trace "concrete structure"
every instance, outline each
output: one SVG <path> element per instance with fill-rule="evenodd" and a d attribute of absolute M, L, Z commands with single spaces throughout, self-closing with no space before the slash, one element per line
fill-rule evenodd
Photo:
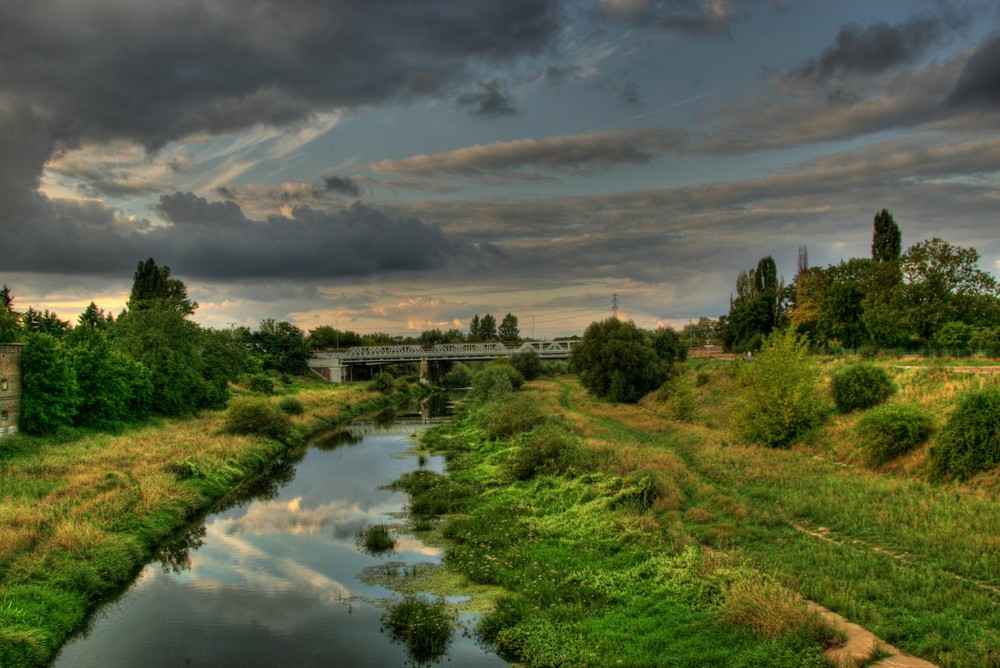
<path fill-rule="evenodd" d="M 489 360 L 513 355 L 520 352 L 533 351 L 542 359 L 567 359 L 572 351 L 573 340 L 558 341 L 533 341 L 509 347 L 501 343 L 461 343 L 439 344 L 429 347 L 408 345 L 353 347 L 345 350 L 329 351 L 314 351 L 309 366 L 312 371 L 332 382 L 339 383 L 349 379 L 351 368 L 355 366 L 380 366 L 398 363 L 419 363 L 421 379 L 438 384 L 443 378 L 444 362 Z"/>
<path fill-rule="evenodd" d="M 18 430 L 21 404 L 21 366 L 22 344 L 0 344 L 0 440 L 16 434 Z"/>

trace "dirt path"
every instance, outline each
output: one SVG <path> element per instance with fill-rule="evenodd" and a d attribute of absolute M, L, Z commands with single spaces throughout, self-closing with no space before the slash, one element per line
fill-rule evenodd
<path fill-rule="evenodd" d="M 869 665 L 885 668 L 937 668 L 936 664 L 905 653 L 880 639 L 868 630 L 817 604 L 808 602 L 810 609 L 817 611 L 832 627 L 844 633 L 846 640 L 844 645 L 826 650 L 826 656 L 833 666 L 840 668 L 848 668 L 864 664 L 877 649 L 889 656 Z"/>

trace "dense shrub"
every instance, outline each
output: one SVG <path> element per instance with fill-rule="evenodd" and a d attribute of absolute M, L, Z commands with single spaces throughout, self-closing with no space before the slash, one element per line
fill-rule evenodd
<path fill-rule="evenodd" d="M 861 362 L 844 367 L 834 374 L 832 381 L 832 395 L 839 411 L 846 413 L 855 410 L 870 408 L 882 403 L 896 392 L 896 387 L 885 369 L 869 362 Z"/>
<path fill-rule="evenodd" d="M 592 323 L 574 348 L 571 357 L 571 369 L 579 375 L 581 383 L 591 395 L 614 402 L 636 402 L 649 392 L 659 387 L 665 378 L 662 362 L 658 357 L 647 334 L 632 322 L 622 322 L 614 317 L 604 321 Z"/>
<path fill-rule="evenodd" d="M 931 340 L 931 347 L 937 351 L 948 353 L 959 356 L 968 354 L 970 346 L 976 332 L 974 327 L 962 322 L 953 321 L 944 324 L 934 335 Z"/>
<path fill-rule="evenodd" d="M 537 429 L 529 435 L 524 445 L 519 448 L 509 463 L 509 469 L 513 476 L 520 480 L 527 480 L 536 475 L 560 475 L 569 472 L 578 462 L 576 442 L 571 434 L 557 425 L 549 424 Z"/>
<path fill-rule="evenodd" d="M 529 431 L 544 420 L 543 416 L 537 402 L 525 396 L 519 395 L 512 395 L 505 398 L 487 402 L 479 412 L 477 416 L 477 424 L 486 431 L 488 438 L 494 440 Z"/>
<path fill-rule="evenodd" d="M 301 415 L 304 411 L 304 407 L 301 401 L 295 397 L 284 397 L 279 403 L 280 410 L 289 415 Z"/>
<path fill-rule="evenodd" d="M 472 397 L 479 402 L 496 401 L 501 401 L 513 393 L 515 389 L 507 369 L 514 369 L 508 365 L 490 365 L 475 373 L 472 378 Z"/>
<path fill-rule="evenodd" d="M 824 410 L 817 386 L 819 374 L 813 362 L 808 358 L 808 342 L 790 329 L 768 336 L 759 354 L 750 361 L 741 364 L 737 378 L 740 389 L 740 405 L 734 416 L 734 425 L 738 437 L 747 442 L 762 444 L 771 447 L 785 447 L 811 429 L 819 425 L 823 418 Z"/>
<path fill-rule="evenodd" d="M 460 362 L 455 362 L 446 375 L 445 383 L 448 388 L 466 388 L 471 385 L 472 377 L 472 370 L 466 365 Z"/>
<path fill-rule="evenodd" d="M 386 394 L 392 393 L 395 388 L 394 377 L 389 373 L 383 372 L 374 376 L 374 377 L 369 385 L 370 390 Z"/>
<path fill-rule="evenodd" d="M 22 388 L 21 427 L 25 432 L 39 435 L 56 432 L 60 427 L 67 427 L 72 424 L 80 400 L 76 378 L 66 352 L 59 340 L 48 334 L 32 334 L 27 338 L 22 355 Z"/>
<path fill-rule="evenodd" d="M 529 381 L 533 380 L 539 376 L 541 372 L 541 361 L 537 353 L 533 349 L 513 354 L 510 359 L 511 366 L 518 371 L 525 380 Z"/>
<path fill-rule="evenodd" d="M 855 433 L 867 464 L 878 466 L 914 449 L 926 441 L 933 429 L 933 422 L 931 416 L 926 410 L 911 404 L 893 404 L 873 408 L 860 417 L 855 426 Z"/>
<path fill-rule="evenodd" d="M 291 434 L 292 425 L 289 416 L 277 406 L 266 400 L 260 399 L 242 398 L 232 402 L 226 414 L 223 430 L 227 433 L 245 435 L 259 435 L 286 442 Z"/>
<path fill-rule="evenodd" d="M 994 385 L 984 390 L 966 393 L 962 398 L 930 450 L 932 471 L 939 476 L 953 476 L 963 480 L 1000 463 L 1000 386 Z"/>
<path fill-rule="evenodd" d="M 252 375 L 248 381 L 248 386 L 251 391 L 267 395 L 273 394 L 274 390 L 274 383 L 270 376 L 262 373 Z"/>

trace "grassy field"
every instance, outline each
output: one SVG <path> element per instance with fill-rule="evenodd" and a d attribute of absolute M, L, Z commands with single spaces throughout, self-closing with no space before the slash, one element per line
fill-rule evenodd
<path fill-rule="evenodd" d="M 1000 472 L 993 470 L 960 484 L 931 482 L 925 473 L 928 444 L 876 470 L 865 467 L 852 430 L 861 413 L 827 415 L 824 425 L 788 450 L 736 445 L 730 423 L 737 394 L 733 363 L 691 362 L 678 382 L 684 390 L 651 394 L 638 405 L 616 405 L 594 400 L 570 377 L 534 382 L 510 413 L 522 427 L 506 434 L 495 425 L 501 410 L 490 407 L 427 436 L 427 446 L 446 451 L 452 462 L 451 479 L 413 487 L 415 508 L 435 508 L 422 497 L 440 498 L 435 510 L 454 514 L 443 530 L 454 541 L 446 561 L 473 582 L 502 586 L 510 592 L 484 620 L 479 633 L 505 657 L 535 665 L 826 665 L 821 650 L 839 641 L 804 610 L 803 598 L 812 600 L 867 628 L 889 643 L 943 666 L 998 666 L 1000 657 Z M 889 368 L 899 390 L 889 402 L 915 403 L 931 411 L 940 428 L 961 392 L 998 382 L 993 374 L 968 373 L 933 364 L 928 368 Z M 826 379 L 845 361 L 829 360 L 821 364 Z M 540 423 L 524 419 L 534 409 L 542 416 Z"/>
<path fill-rule="evenodd" d="M 386 405 L 391 400 L 360 385 L 338 386 L 318 381 L 300 381 L 281 387 L 271 402 L 293 395 L 302 403 L 305 412 L 292 418 L 295 434 L 289 445 L 262 438 L 222 434 L 223 412 L 205 412 L 194 418 L 155 421 L 115 435 L 99 433 L 65 435 L 58 440 L 20 436 L 4 441 L 0 451 L 0 666 L 7 668 L 47 665 L 63 642 L 79 627 L 97 604 L 131 580 L 141 566 L 153 556 L 155 548 L 205 508 L 282 457 L 313 433 Z"/>

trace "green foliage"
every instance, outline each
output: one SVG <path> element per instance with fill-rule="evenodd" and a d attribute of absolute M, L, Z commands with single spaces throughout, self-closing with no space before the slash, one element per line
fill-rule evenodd
<path fill-rule="evenodd" d="M 55 432 L 61 427 L 67 427 L 72 424 L 80 401 L 77 381 L 67 354 L 60 341 L 48 334 L 33 334 L 27 337 L 22 355 L 22 396 L 21 427 L 26 433 L 42 435 Z"/>
<path fill-rule="evenodd" d="M 295 397 L 284 397 L 278 404 L 280 410 L 289 415 L 300 415 L 304 413 L 304 407 L 302 401 Z"/>
<path fill-rule="evenodd" d="M 182 281 L 170 277 L 170 270 L 168 266 L 158 267 L 153 258 L 149 258 L 144 262 L 139 262 L 133 278 L 133 284 L 128 305 L 130 311 L 143 310 L 148 308 L 173 310 L 184 316 L 189 316 L 197 309 L 198 304 L 188 299 L 186 287 Z"/>
<path fill-rule="evenodd" d="M 744 363 L 739 369 L 740 405 L 734 416 L 734 425 L 738 436 L 745 441 L 773 447 L 786 447 L 822 421 L 824 410 L 817 387 L 819 372 L 808 356 L 808 342 L 789 329 L 782 332 L 777 332 L 768 337 L 759 353 L 752 361 Z"/>
<path fill-rule="evenodd" d="M 988 328 L 990 327 L 983 327 L 976 331 L 969 345 L 974 349 L 982 351 L 989 357 L 1000 357 L 1000 327 Z"/>
<path fill-rule="evenodd" d="M 226 413 L 223 429 L 226 433 L 242 435 L 257 435 L 288 443 L 292 430 L 292 425 L 288 415 L 277 406 L 265 399 L 241 398 L 232 402 Z"/>
<path fill-rule="evenodd" d="M 455 362 L 446 375 L 445 383 L 448 388 L 466 388 L 471 386 L 472 378 L 472 370 L 466 365 L 460 362 Z"/>
<path fill-rule="evenodd" d="M 471 395 L 474 400 L 483 403 L 491 401 L 503 401 L 516 390 L 511 380 L 511 375 L 507 369 L 517 372 L 508 365 L 495 365 L 491 364 L 474 374 L 472 378 L 472 390 Z"/>
<path fill-rule="evenodd" d="M 492 341 L 497 339 L 498 334 L 496 320 L 492 314 L 486 313 L 480 321 L 478 333 L 478 338 L 483 341 Z"/>
<path fill-rule="evenodd" d="M 670 327 L 660 327 L 652 333 L 652 344 L 658 358 L 665 363 L 669 365 L 677 362 L 683 362 L 687 355 L 687 343 L 676 330 Z"/>
<path fill-rule="evenodd" d="M 263 359 L 266 369 L 298 375 L 305 374 L 308 370 L 308 361 L 312 356 L 303 331 L 286 321 L 276 322 L 271 318 L 261 321 L 259 330 L 247 335 L 246 342 L 252 351 Z"/>
<path fill-rule="evenodd" d="M 519 372 L 525 381 L 530 381 L 535 379 L 541 374 L 541 361 L 537 353 L 533 350 L 526 350 L 526 351 L 515 353 L 510 357 L 510 365 Z"/>
<path fill-rule="evenodd" d="M 834 400 L 839 411 L 846 413 L 855 410 L 870 408 L 882 403 L 895 393 L 896 387 L 885 369 L 869 362 L 860 362 L 842 368 L 833 375 L 831 387 Z"/>
<path fill-rule="evenodd" d="M 388 525 L 384 524 L 375 524 L 358 530 L 356 538 L 358 546 L 368 553 L 377 556 L 393 552 L 396 545 L 396 540 L 392 537 Z"/>
<path fill-rule="evenodd" d="M 369 384 L 370 390 L 385 394 L 389 394 L 393 392 L 395 388 L 394 377 L 388 373 L 382 372 L 375 375 L 371 382 Z"/>
<path fill-rule="evenodd" d="M 383 622 L 395 640 L 405 643 L 410 659 L 419 664 L 427 663 L 444 655 L 447 651 L 452 638 L 454 621 L 444 599 L 428 600 L 414 596 L 406 596 L 401 602 L 393 606 L 383 618 Z"/>
<path fill-rule="evenodd" d="M 269 395 L 274 393 L 274 383 L 272 379 L 269 375 L 260 372 L 249 377 L 247 385 L 251 391 L 262 394 Z"/>
<path fill-rule="evenodd" d="M 47 309 L 43 312 L 37 311 L 30 306 L 21 316 L 21 326 L 25 333 L 44 333 L 49 334 L 57 338 L 61 338 L 70 330 L 70 323 L 59 319 L 56 313 L 52 313 Z"/>
<path fill-rule="evenodd" d="M 518 323 L 518 318 L 509 312 L 503 319 L 498 330 L 498 336 L 500 341 L 507 342 L 514 342 L 520 340 L 520 335 Z"/>
<path fill-rule="evenodd" d="M 152 409 L 153 390 L 151 374 L 144 366 L 127 355 L 112 348 L 103 330 L 78 326 L 67 338 L 69 356 L 78 385 L 80 402 L 77 410 L 76 425 L 103 429 L 115 429 L 119 424 L 147 418 Z"/>
<path fill-rule="evenodd" d="M 560 475 L 570 473 L 579 467 L 584 460 L 572 434 L 557 424 L 544 424 L 530 433 L 508 464 L 511 473 L 517 480 L 527 480 L 537 475 Z"/>
<path fill-rule="evenodd" d="M 930 460 L 932 471 L 938 476 L 951 476 L 963 480 L 1000 463 L 1000 385 L 993 385 L 984 390 L 966 393 L 950 416 L 945 426 L 938 435 L 930 450 Z"/>
<path fill-rule="evenodd" d="M 777 276 L 776 264 L 770 255 L 760 259 L 756 268 L 741 272 L 738 276 L 736 284 L 737 296 L 731 299 L 730 313 L 720 320 L 720 336 L 726 348 L 733 351 L 755 350 L 754 342 L 763 338 L 780 325 L 784 318 L 784 286 Z"/>
<path fill-rule="evenodd" d="M 477 414 L 477 424 L 485 430 L 488 437 L 492 440 L 507 438 L 516 434 L 528 431 L 541 422 L 544 418 L 536 402 L 528 397 L 516 394 L 498 400 L 488 401 Z"/>
<path fill-rule="evenodd" d="M 648 338 L 633 322 L 623 322 L 614 318 L 590 324 L 582 338 L 574 347 L 571 358 L 571 369 L 579 375 L 582 384 L 592 395 L 612 401 L 634 403 L 661 384 L 664 378 L 664 371 Z"/>
<path fill-rule="evenodd" d="M 307 346 L 313 350 L 344 348 L 363 345 L 361 336 L 353 331 L 342 331 L 326 325 L 322 325 L 310 331 L 306 340 Z"/>
<path fill-rule="evenodd" d="M 204 329 L 200 335 L 200 354 L 202 365 L 202 375 L 206 382 L 204 406 L 215 408 L 224 406 L 229 395 L 229 386 L 231 382 L 236 382 L 246 373 L 250 372 L 256 365 L 249 349 L 243 344 L 242 333 L 234 330 L 222 330 Z"/>
<path fill-rule="evenodd" d="M 956 355 L 965 355 L 969 353 L 973 339 L 976 333 L 976 328 L 966 323 L 953 321 L 944 324 L 932 337 L 931 345 L 936 351 L 947 352 Z"/>
<path fill-rule="evenodd" d="M 890 212 L 886 209 L 883 209 L 875 215 L 873 223 L 872 259 L 877 262 L 894 261 L 899 260 L 901 249 L 901 233 Z"/>
<path fill-rule="evenodd" d="M 873 466 L 877 466 L 896 458 L 918 447 L 928 439 L 933 429 L 933 421 L 931 416 L 924 408 L 911 404 L 892 404 L 876 407 L 864 413 L 854 426 L 859 446 L 864 454 L 866 462 Z"/>

